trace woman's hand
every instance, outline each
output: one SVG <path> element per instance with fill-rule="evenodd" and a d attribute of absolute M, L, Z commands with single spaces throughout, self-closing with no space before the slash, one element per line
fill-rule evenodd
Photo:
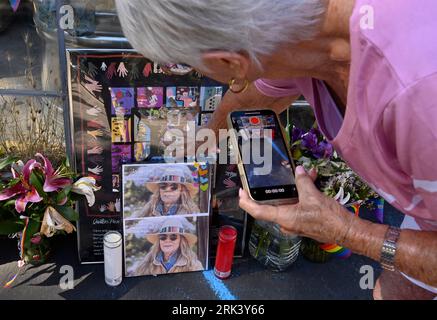
<path fill-rule="evenodd" d="M 249 213 L 256 219 L 275 222 L 281 226 L 281 230 L 285 233 L 291 233 L 309 237 L 324 243 L 342 243 L 346 237 L 351 225 L 354 220 L 354 216 L 334 200 L 320 192 L 315 186 L 313 181 L 317 173 L 313 170 L 308 174 L 302 166 L 296 167 L 296 184 L 299 195 L 299 201 L 297 204 L 276 206 L 268 205 L 261 205 L 250 199 L 246 191 L 240 190 L 240 207 Z"/>

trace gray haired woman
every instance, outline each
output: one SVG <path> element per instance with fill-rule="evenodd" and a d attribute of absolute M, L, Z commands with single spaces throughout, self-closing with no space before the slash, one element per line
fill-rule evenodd
<path fill-rule="evenodd" d="M 284 230 L 313 238 L 322 242 L 337 243 L 380 262 L 385 271 L 379 279 L 374 292 L 374 298 L 433 298 L 437 293 L 437 173 L 434 162 L 437 155 L 437 103 L 434 96 L 437 90 L 437 46 L 434 35 L 437 28 L 437 1 L 422 0 L 419 7 L 413 0 L 384 1 L 376 0 L 184 0 L 149 1 L 143 0 L 117 0 L 116 4 L 124 31 L 133 47 L 150 59 L 163 63 L 186 63 L 205 75 L 230 85 L 230 89 L 212 118 L 210 128 L 216 130 L 225 126 L 226 115 L 233 109 L 270 108 L 278 112 L 285 110 L 295 98 L 303 94 L 314 109 L 319 127 L 338 152 L 354 170 L 390 203 L 406 215 L 401 229 L 392 226 L 373 224 L 352 215 L 340 205 L 317 190 L 312 182 L 313 172 L 307 173 L 301 166 L 296 169 L 296 183 L 299 190 L 299 204 L 290 206 L 263 206 L 251 201 L 243 190 L 240 196 L 240 206 L 256 218 L 278 222 Z"/>

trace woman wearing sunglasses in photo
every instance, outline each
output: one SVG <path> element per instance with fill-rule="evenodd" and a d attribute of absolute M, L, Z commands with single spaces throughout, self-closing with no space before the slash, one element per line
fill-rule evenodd
<path fill-rule="evenodd" d="M 156 275 L 170 273 L 186 272 L 195 271 L 199 271 L 204 269 L 196 254 L 192 249 L 197 242 L 197 236 L 187 230 L 195 228 L 185 217 L 170 217 L 165 219 L 159 229 L 159 233 L 146 235 L 146 239 L 153 244 L 150 250 L 147 254 L 144 259 L 133 272 L 134 275 Z"/>
<path fill-rule="evenodd" d="M 192 173 L 187 166 L 177 166 L 173 167 L 169 167 L 160 172 L 156 181 L 146 183 L 146 188 L 153 193 L 150 199 L 143 209 L 132 216 L 135 218 L 155 216 L 165 216 L 200 213 L 200 211 L 193 199 L 195 198 L 199 190 L 198 186 L 194 184 Z"/>
<path fill-rule="evenodd" d="M 355 217 L 333 199 L 325 196 L 315 187 L 309 174 L 299 166 L 296 173 L 299 203 L 292 206 L 262 206 L 250 200 L 246 192 L 241 191 L 240 206 L 256 218 L 278 222 L 285 230 L 328 243 L 336 243 L 380 262 L 385 270 L 376 283 L 374 294 L 375 299 L 431 299 L 437 296 L 437 128 L 437 43 L 434 38 L 437 27 L 437 0 L 409 0 L 386 1 L 376 0 L 169 0 L 163 1 L 117 0 L 116 5 L 124 33 L 134 48 L 148 58 L 161 63 L 186 63 L 204 75 L 229 85 L 230 89 L 213 115 L 210 129 L 226 128 L 226 116 L 231 110 L 254 108 L 270 108 L 279 113 L 287 109 L 296 97 L 303 95 L 313 107 L 320 128 L 336 150 L 354 171 L 391 204 L 407 216 L 400 230 L 394 226 L 377 224 Z"/>

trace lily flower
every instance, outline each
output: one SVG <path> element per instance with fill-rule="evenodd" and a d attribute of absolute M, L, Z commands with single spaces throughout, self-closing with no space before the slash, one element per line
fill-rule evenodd
<path fill-rule="evenodd" d="M 32 159 L 27 162 L 22 169 L 22 172 L 18 172 L 16 169 L 12 169 L 12 173 L 14 178 L 18 178 L 21 180 L 19 182 L 9 188 L 5 189 L 0 192 L 0 201 L 6 200 L 19 195 L 15 202 L 15 209 L 19 214 L 25 211 L 27 203 L 31 202 L 33 203 L 37 203 L 43 200 L 43 199 L 38 193 L 35 187 L 30 184 L 30 176 L 32 171 L 36 168 L 40 168 L 41 166 L 36 160 Z"/>
<path fill-rule="evenodd" d="M 40 233 L 45 235 L 47 237 L 52 237 L 58 231 L 63 230 L 68 233 L 71 233 L 77 229 L 73 225 L 51 206 L 48 206 L 45 211 L 40 231 Z"/>
<path fill-rule="evenodd" d="M 66 177 L 62 172 L 62 166 L 55 171 L 50 161 L 40 153 L 37 153 L 36 156 L 42 159 L 44 163 L 45 182 L 44 183 L 43 190 L 46 192 L 51 192 L 56 191 L 65 187 L 71 184 L 72 180 Z"/>
<path fill-rule="evenodd" d="M 98 191 L 101 188 L 96 186 L 96 181 L 94 178 L 90 177 L 83 177 L 74 183 L 71 191 L 78 194 L 82 195 L 86 195 L 85 196 L 88 202 L 89 207 L 93 206 L 95 202 L 95 198 L 94 191 Z"/>

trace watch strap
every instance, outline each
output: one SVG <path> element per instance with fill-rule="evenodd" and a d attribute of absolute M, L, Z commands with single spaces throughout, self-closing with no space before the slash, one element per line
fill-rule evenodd
<path fill-rule="evenodd" d="M 394 263 L 395 261 L 395 257 L 397 249 L 397 242 L 400 236 L 401 230 L 396 227 L 390 226 L 387 230 L 381 251 L 381 255 L 380 260 L 381 265 L 385 270 L 394 271 L 395 269 Z"/>

